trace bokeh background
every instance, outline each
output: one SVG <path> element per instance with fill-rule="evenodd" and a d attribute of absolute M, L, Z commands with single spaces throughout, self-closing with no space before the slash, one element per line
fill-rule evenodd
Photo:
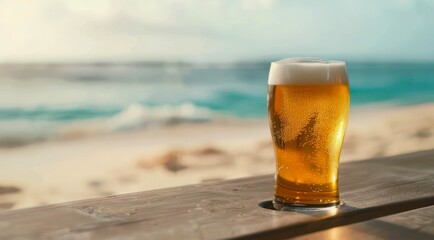
<path fill-rule="evenodd" d="M 266 120 L 267 79 L 270 62 L 288 57 L 316 57 L 346 61 L 350 80 L 352 112 L 342 159 L 346 161 L 434 148 L 434 44 L 434 2 L 402 0 L 388 1 L 279 1 L 275 0 L 221 1 L 187 0 L 183 1 L 35 0 L 0 0 L 0 209 L 18 208 L 82 198 L 254 175 L 273 171 L 274 161 Z"/>

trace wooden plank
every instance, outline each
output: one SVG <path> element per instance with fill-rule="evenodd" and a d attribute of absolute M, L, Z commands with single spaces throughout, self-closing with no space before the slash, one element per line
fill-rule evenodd
<path fill-rule="evenodd" d="M 434 197 L 427 197 L 425 198 L 415 199 L 397 202 L 371 207 L 364 208 L 360 209 L 343 205 L 338 212 L 332 214 L 315 212 L 311 213 L 304 213 L 318 218 L 311 221 L 301 222 L 275 229 L 271 229 L 256 233 L 250 234 L 246 236 L 236 237 L 233 239 L 270 239 L 270 237 L 277 239 L 284 239 L 309 233 L 329 229 L 338 226 L 342 226 L 365 221 L 392 214 L 404 212 L 429 206 L 434 205 Z"/>
<path fill-rule="evenodd" d="M 363 240 L 378 240 L 382 239 L 405 240 L 409 239 L 426 240 L 430 240 L 434 239 L 434 206 L 423 208 L 389 216 L 376 219 L 347 226 L 337 227 L 318 232 L 295 237 L 294 240 L 317 240 L 340 239 Z"/>
<path fill-rule="evenodd" d="M 195 239 L 250 238 L 277 239 L 291 237 L 322 230 L 321 226 L 335 227 L 428 206 L 434 205 L 434 150 L 403 155 L 344 164 L 340 167 L 340 181 L 342 200 L 347 204 L 335 213 L 325 214 L 311 214 L 292 212 L 279 212 L 258 207 L 258 202 L 272 198 L 274 181 L 273 176 L 269 175 L 211 183 L 194 185 L 112 196 L 33 208 L 0 212 L 0 239 L 118 239 L 124 237 L 131 239 Z"/>

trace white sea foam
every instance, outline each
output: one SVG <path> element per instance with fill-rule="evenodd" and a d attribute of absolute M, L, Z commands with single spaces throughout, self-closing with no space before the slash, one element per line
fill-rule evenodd
<path fill-rule="evenodd" d="M 58 129 L 54 138 L 66 138 L 81 137 L 114 132 L 144 128 L 151 126 L 163 126 L 186 122 L 201 122 L 208 121 L 215 118 L 215 113 L 208 109 L 194 105 L 195 104 L 187 102 L 177 106 L 163 106 L 149 107 L 134 103 L 118 114 L 108 118 L 93 119 L 70 123 Z"/>
<path fill-rule="evenodd" d="M 138 104 L 132 104 L 122 112 L 106 120 L 105 124 L 108 131 L 113 131 L 138 128 L 148 125 L 165 125 L 182 122 L 188 122 L 207 121 L 211 119 L 211 111 L 205 108 L 200 107 L 188 102 L 177 106 L 168 106 L 148 107 Z"/>
<path fill-rule="evenodd" d="M 281 85 L 304 84 L 330 84 L 343 83 L 348 81 L 346 71 L 345 62 L 339 61 L 324 60 L 315 58 L 287 58 L 271 63 L 268 82 L 269 85 Z"/>

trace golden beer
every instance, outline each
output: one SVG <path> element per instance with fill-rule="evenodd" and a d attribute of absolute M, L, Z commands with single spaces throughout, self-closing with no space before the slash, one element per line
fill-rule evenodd
<path fill-rule="evenodd" d="M 313 59 L 288 59 L 283 63 L 277 62 L 275 67 L 270 69 L 270 75 L 268 91 L 268 111 L 270 128 L 276 157 L 276 177 L 274 205 L 276 209 L 288 208 L 300 206 L 310 208 L 333 206 L 339 204 L 338 179 L 338 167 L 340 154 L 347 124 L 350 99 L 345 64 L 341 62 L 331 62 Z M 280 71 L 285 70 L 290 74 L 272 74 L 271 70 Z M 271 79 L 273 76 L 279 79 Z"/>

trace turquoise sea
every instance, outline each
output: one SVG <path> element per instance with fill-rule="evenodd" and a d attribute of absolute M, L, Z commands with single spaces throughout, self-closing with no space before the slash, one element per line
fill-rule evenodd
<path fill-rule="evenodd" d="M 8 145 L 40 140 L 59 136 L 69 129 L 92 131 L 92 126 L 98 126 L 96 132 L 126 131 L 141 128 L 160 126 L 182 122 L 199 122 L 228 117 L 245 118 L 266 118 L 266 99 L 269 62 L 263 62 L 228 64 L 204 64 L 145 62 L 129 63 L 41 64 L 0 64 L 0 144 Z M 381 104 L 404 105 L 434 102 L 434 63 L 392 63 L 348 62 L 347 67 L 350 81 L 351 105 Z"/>

